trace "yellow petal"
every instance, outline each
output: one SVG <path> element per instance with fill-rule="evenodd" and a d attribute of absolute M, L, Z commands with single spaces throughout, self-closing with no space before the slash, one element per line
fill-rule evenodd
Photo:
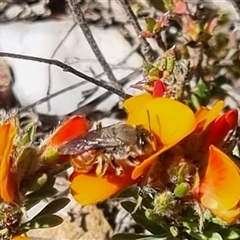
<path fill-rule="evenodd" d="M 160 154 L 172 147 L 172 145 L 167 145 L 169 146 L 164 146 L 158 151 L 150 157 L 144 160 L 142 163 L 135 167 L 135 169 L 133 171 L 131 176 L 133 180 L 135 180 L 145 173 L 146 173 L 147 170 L 150 165 L 157 159 Z"/>
<path fill-rule="evenodd" d="M 185 105 L 177 101 L 166 98 L 154 98 L 148 94 L 144 94 L 131 98 L 125 102 L 125 106 L 129 113 L 128 118 L 126 122 L 132 125 L 142 125 L 146 128 L 154 132 L 158 137 L 161 143 L 161 145 L 156 153 L 147 159 L 143 161 L 140 165 L 135 168 L 132 174 L 132 178 L 136 179 L 146 172 L 147 169 L 156 158 L 160 154 L 175 145 L 194 130 L 196 126 L 196 121 L 195 116 L 191 110 Z"/>
<path fill-rule="evenodd" d="M 83 205 L 87 205 L 96 203 L 105 200 L 127 187 L 135 183 L 134 182 L 131 178 L 129 173 L 125 175 L 121 176 L 116 176 L 115 174 L 111 175 L 107 175 L 103 177 L 97 176 L 94 174 L 78 174 L 73 180 L 71 186 L 71 190 L 72 194 L 76 201 Z"/>
<path fill-rule="evenodd" d="M 11 239 L 13 240 L 29 240 L 31 239 L 26 236 L 16 236 Z"/>
<path fill-rule="evenodd" d="M 217 217 L 230 224 L 234 224 L 239 219 L 240 215 L 240 208 L 235 208 L 237 209 L 233 209 L 225 211 L 220 211 L 212 210 L 212 213 Z"/>
<path fill-rule="evenodd" d="M 124 106 L 128 112 L 132 112 L 132 111 L 142 107 L 142 105 L 152 100 L 154 98 L 150 95 L 152 94 L 145 93 L 145 94 L 138 95 L 130 98 L 126 100 L 125 99 Z"/>
<path fill-rule="evenodd" d="M 197 122 L 198 123 L 203 122 L 201 121 L 205 120 L 206 115 L 209 111 L 209 109 L 205 107 L 200 107 L 202 108 L 199 108 L 195 114 Z"/>
<path fill-rule="evenodd" d="M 222 109 L 223 109 L 224 103 L 223 101 L 219 101 L 215 103 L 213 107 L 209 110 L 206 108 L 200 108 L 195 115 L 196 115 L 197 122 L 198 124 L 197 128 L 201 128 L 203 130 L 207 128 L 209 124 L 215 120 L 219 115 Z"/>
<path fill-rule="evenodd" d="M 16 181 L 11 172 L 11 153 L 13 144 L 13 140 L 15 136 L 16 132 L 15 126 L 11 124 L 7 124 L 0 126 L 0 180 L 1 184 L 0 189 L 0 195 L 2 199 L 6 202 L 13 202 L 15 197 L 16 197 Z"/>
<path fill-rule="evenodd" d="M 240 176 L 238 167 L 230 158 L 217 148 L 212 145 L 209 149 L 210 153 L 209 155 L 208 164 L 205 175 L 201 181 L 200 185 L 201 203 L 207 208 L 219 211 L 225 211 L 234 208 L 238 203 L 240 199 Z"/>
<path fill-rule="evenodd" d="M 160 140 L 163 145 L 171 145 L 175 144 L 181 140 L 195 129 L 196 123 L 195 116 L 189 107 L 177 101 L 166 98 L 148 98 L 147 102 L 143 103 L 143 99 L 138 103 L 142 105 L 133 110 L 133 106 L 129 112 L 127 123 L 133 125 L 142 125 L 146 128 L 151 130 L 158 136 Z M 139 96 L 137 96 L 136 101 L 138 100 Z"/>

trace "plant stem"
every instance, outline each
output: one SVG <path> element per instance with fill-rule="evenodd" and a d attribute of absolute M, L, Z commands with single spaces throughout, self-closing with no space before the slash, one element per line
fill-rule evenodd
<path fill-rule="evenodd" d="M 112 70 L 109 65 L 106 61 L 95 40 L 89 27 L 87 22 L 86 21 L 83 13 L 81 9 L 80 3 L 76 0 L 67 0 L 68 3 L 72 13 L 77 23 L 80 27 L 85 37 L 92 49 L 96 57 L 101 65 L 112 85 L 113 86 L 119 91 L 123 91 L 122 87 L 121 86 L 118 82 L 113 73 Z"/>
<path fill-rule="evenodd" d="M 92 83 L 109 91 L 119 96 L 124 99 L 131 97 L 131 95 L 124 93 L 126 92 L 120 91 L 114 87 L 104 82 L 104 80 L 97 80 L 89 76 L 88 76 L 72 67 L 58 60 L 50 59 L 43 58 L 30 56 L 26 55 L 9 53 L 5 52 L 0 52 L 0 57 L 7 57 L 21 59 L 34 61 L 38 62 L 43 63 L 54 65 L 62 69 L 66 72 L 69 72 L 77 76 L 86 80 L 87 81 Z"/>
<path fill-rule="evenodd" d="M 127 14 L 132 25 L 135 31 L 139 38 L 141 46 L 141 51 L 144 57 L 147 62 L 152 62 L 156 59 L 155 55 L 156 55 L 154 51 L 149 44 L 146 39 L 141 36 L 141 32 L 142 30 L 140 25 L 132 9 L 128 0 L 119 0 L 123 8 Z"/>

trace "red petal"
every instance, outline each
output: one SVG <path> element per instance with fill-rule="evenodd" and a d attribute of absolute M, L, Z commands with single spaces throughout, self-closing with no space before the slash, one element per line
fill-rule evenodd
<path fill-rule="evenodd" d="M 226 136 L 229 132 L 230 131 L 235 129 L 237 125 L 238 121 L 238 112 L 235 108 L 235 110 L 231 110 L 219 117 L 213 124 L 207 136 L 204 146 L 207 148 L 211 145 L 217 145 L 223 141 Z"/>
<path fill-rule="evenodd" d="M 154 84 L 153 97 L 161 97 L 165 94 L 167 89 L 165 84 L 160 80 L 158 80 L 154 82 Z"/>
<path fill-rule="evenodd" d="M 65 142 L 70 140 L 88 131 L 89 129 L 89 124 L 86 118 L 85 118 L 81 116 L 74 116 L 70 118 L 59 127 L 57 129 L 49 139 L 47 140 L 46 145 L 49 146 L 58 146 L 64 143 Z"/>

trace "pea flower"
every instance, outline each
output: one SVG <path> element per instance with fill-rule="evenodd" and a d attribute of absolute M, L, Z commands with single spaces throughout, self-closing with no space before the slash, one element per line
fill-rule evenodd
<path fill-rule="evenodd" d="M 240 174 L 239 167 L 225 154 L 215 146 L 211 145 L 209 149 L 209 155 L 207 167 L 206 171 L 200 183 L 199 190 L 199 195 L 201 203 L 204 207 L 208 209 L 217 217 L 229 224 L 233 224 L 236 223 L 240 216 L 240 192 L 239 188 L 240 180 Z"/>
<path fill-rule="evenodd" d="M 240 172 L 239 167 L 232 158 L 228 156 L 225 152 L 231 152 L 232 148 L 231 144 L 228 144 L 226 137 L 227 137 L 229 132 L 233 131 L 236 127 L 238 123 L 238 110 L 231 110 L 219 116 L 219 109 L 222 105 L 222 102 L 218 102 L 211 110 L 202 109 L 198 112 L 197 119 L 200 120 L 198 125 L 202 133 L 202 140 L 203 142 L 201 147 L 203 152 L 202 156 L 202 160 L 205 161 L 203 167 L 200 172 L 199 196 L 201 204 L 208 209 L 217 217 L 230 224 L 235 223 L 240 216 L 240 210 L 239 206 L 240 200 L 240 191 L 239 187 L 240 181 Z M 202 124 L 204 120 L 206 124 Z"/>
<path fill-rule="evenodd" d="M 237 111 L 233 110 L 221 115 L 220 113 L 223 107 L 223 101 L 217 102 L 210 110 L 206 108 L 202 108 L 194 114 L 187 106 L 177 101 L 166 98 L 160 98 L 154 97 L 149 94 L 144 94 L 130 98 L 125 101 L 124 105 L 128 113 L 127 123 L 134 126 L 141 125 L 145 128 L 153 132 L 157 139 L 157 149 L 152 155 L 144 159 L 139 159 L 139 164 L 133 167 L 130 166 L 126 167 L 121 175 L 117 175 L 114 171 L 107 172 L 104 176 L 97 176 L 95 172 L 81 173 L 75 171 L 70 178 L 71 184 L 71 191 L 75 199 L 80 203 L 84 205 L 91 204 L 105 200 L 129 186 L 143 180 L 143 176 L 147 176 L 156 163 L 161 163 L 161 168 L 159 173 L 168 172 L 170 178 L 174 176 L 180 179 L 174 186 L 173 192 L 178 197 L 191 197 L 201 205 L 203 209 L 208 209 L 217 217 L 229 223 L 234 223 L 239 216 L 239 191 L 237 187 L 240 182 L 239 168 L 226 153 L 231 151 L 231 141 L 228 141 L 229 132 L 233 131 L 237 124 Z M 66 136 L 56 132 L 48 143 L 55 145 L 59 145 L 63 142 L 70 141 L 73 137 L 88 131 L 89 127 L 85 121 L 78 123 L 83 124 L 79 133 L 74 133 L 74 131 Z M 163 181 L 161 184 L 166 188 L 168 183 Z M 63 125 L 60 132 L 69 132 L 64 130 Z M 157 181 L 151 186 L 155 187 Z M 58 138 L 58 134 L 63 137 Z M 160 176 L 158 182 L 162 180 Z"/>
<path fill-rule="evenodd" d="M 17 183 L 17 179 L 15 175 L 12 171 L 12 155 L 14 140 L 17 131 L 16 126 L 13 120 L 14 119 L 10 120 L 4 121 L 1 123 L 0 130 L 0 180 L 1 184 L 0 189 L 0 200 L 9 203 L 11 203 L 17 200 L 18 196 Z"/>
<path fill-rule="evenodd" d="M 31 239 L 26 236 L 16 236 L 11 239 L 13 240 L 29 240 Z"/>
<path fill-rule="evenodd" d="M 240 191 L 239 187 L 240 181 L 240 173 L 239 166 L 227 155 L 232 152 L 234 142 L 231 138 L 231 134 L 236 127 L 238 122 L 238 110 L 231 110 L 221 115 L 220 113 L 223 107 L 223 101 L 218 101 L 211 109 L 203 108 L 196 112 L 193 122 L 194 129 L 184 138 L 169 147 L 164 151 L 160 150 L 149 158 L 144 160 L 141 164 L 134 169 L 132 176 L 135 179 L 144 173 L 149 166 L 151 166 L 144 184 L 156 189 L 158 193 L 154 201 L 155 205 L 155 212 L 163 214 L 162 209 L 169 207 L 161 204 L 169 202 L 170 213 L 166 211 L 167 215 L 173 216 L 181 210 L 184 211 L 184 206 L 198 202 L 200 206 L 199 216 L 207 210 L 208 210 L 216 217 L 229 224 L 236 223 L 240 215 Z M 151 128 L 155 131 L 157 131 L 156 127 L 162 126 L 160 137 L 167 126 L 161 125 L 156 121 L 151 120 Z M 153 118 L 160 109 L 152 104 L 153 98 L 149 100 L 154 110 L 149 108 L 152 112 L 149 118 Z M 141 122 L 142 111 L 140 116 L 134 110 L 128 120 L 130 122 L 136 118 Z M 169 142 L 172 142 L 177 133 L 173 132 L 169 135 Z M 174 122 L 168 118 L 169 126 L 174 126 Z M 179 111 L 180 115 L 184 113 L 174 108 L 175 113 Z M 166 102 L 166 108 L 173 109 Z M 173 130 L 178 132 L 180 128 Z M 162 138 L 163 143 L 167 141 Z M 138 99 L 139 105 L 142 103 Z M 168 201 L 165 201 L 167 196 Z"/>
<path fill-rule="evenodd" d="M 134 167 L 126 167 L 121 175 L 116 175 L 115 172 L 109 172 L 103 176 L 97 176 L 95 172 L 84 173 L 79 173 L 75 172 L 72 176 L 71 181 L 72 181 L 71 190 L 74 197 L 78 202 L 84 205 L 91 204 L 105 200 L 129 186 L 141 180 L 141 176 L 145 174 L 152 162 L 156 160 L 159 155 L 176 144 L 188 135 L 195 129 L 196 125 L 195 117 L 192 111 L 185 105 L 177 101 L 166 98 L 154 98 L 149 94 L 145 94 L 136 96 L 126 100 L 124 105 L 128 113 L 127 123 L 134 126 L 141 125 L 155 134 L 158 140 L 157 151 L 147 159 L 139 159 L 140 164 Z"/>

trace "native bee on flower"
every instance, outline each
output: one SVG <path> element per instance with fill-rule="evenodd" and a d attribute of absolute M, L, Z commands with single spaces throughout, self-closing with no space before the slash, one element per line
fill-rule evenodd
<path fill-rule="evenodd" d="M 119 123 L 104 128 L 99 125 L 96 129 L 81 135 L 65 143 L 61 146 L 58 149 L 59 154 L 71 156 L 71 162 L 76 171 L 82 173 L 87 173 L 94 169 L 97 175 L 102 176 L 108 172 L 114 170 L 117 175 L 121 175 L 123 172 L 125 167 L 133 167 L 139 164 L 139 158 L 149 156 L 156 151 L 156 139 L 152 132 L 140 125 L 133 126 L 126 123 Z"/>

